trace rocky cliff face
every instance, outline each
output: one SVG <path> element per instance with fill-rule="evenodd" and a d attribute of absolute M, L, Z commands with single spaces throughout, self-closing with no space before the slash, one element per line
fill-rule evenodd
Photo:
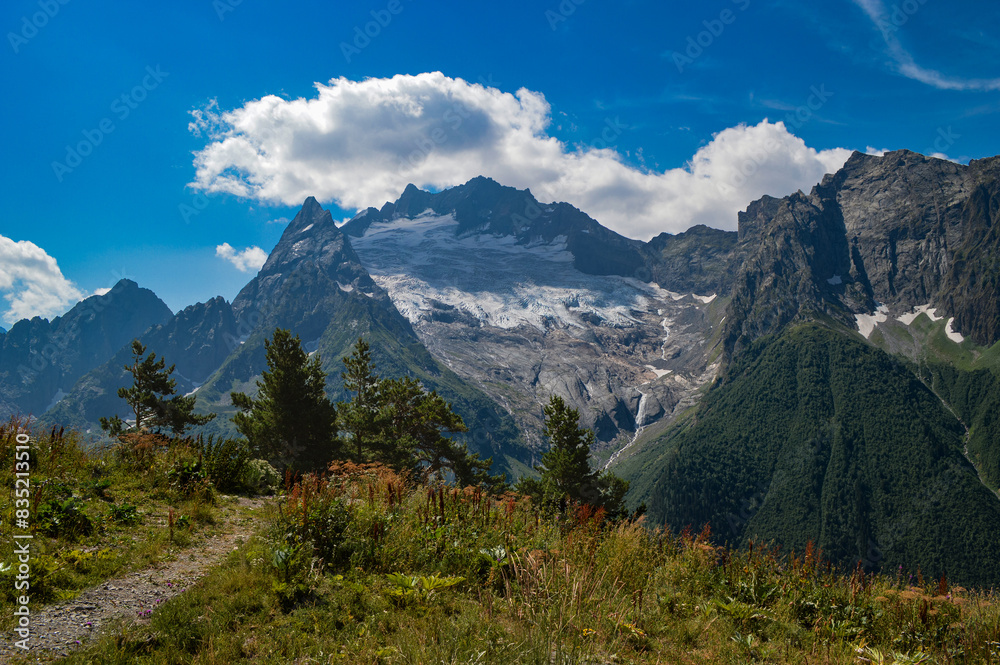
<path fill-rule="evenodd" d="M 102 364 L 122 347 L 151 327 L 169 320 L 173 315 L 167 306 L 150 291 L 129 280 L 122 280 L 107 293 L 90 297 L 79 303 L 63 316 L 49 321 L 38 317 L 17 322 L 0 340 L 0 418 L 16 414 L 38 416 L 59 401 L 85 373 Z"/>
<path fill-rule="evenodd" d="M 879 157 L 855 153 L 838 173 L 828 176 L 807 195 L 800 192 L 781 200 L 766 197 L 752 204 L 739 218 L 739 265 L 725 331 L 727 353 L 734 355 L 756 337 L 776 332 L 791 321 L 820 314 L 862 329 L 867 337 L 879 322 L 904 315 L 924 305 L 955 318 L 954 329 L 985 346 L 997 341 L 999 313 L 995 295 L 998 266 L 995 259 L 998 174 L 997 160 L 983 160 L 964 166 L 899 150 Z"/>
<path fill-rule="evenodd" d="M 396 202 L 387 202 L 379 211 L 372 207 L 357 216 L 344 227 L 344 232 L 353 237 L 363 237 L 372 224 L 383 223 L 396 219 L 413 219 L 429 210 L 438 216 L 451 214 L 456 223 L 454 230 L 455 236 L 484 235 L 513 238 L 518 244 L 549 243 L 560 237 L 565 239 L 566 250 L 573 256 L 573 266 L 581 272 L 590 275 L 617 275 L 637 278 L 648 282 L 650 278 L 644 244 L 610 231 L 581 211 L 566 203 L 540 204 L 530 192 L 500 185 L 491 179 L 479 176 L 462 185 L 432 195 L 409 184 Z"/>
<path fill-rule="evenodd" d="M 970 193 L 963 203 L 961 218 L 963 234 L 954 251 L 944 282 L 941 303 L 955 318 L 955 327 L 981 345 L 987 345 L 1000 339 L 1000 267 L 1000 159 L 992 158 L 970 162 L 968 173 Z"/>
<path fill-rule="evenodd" d="M 643 251 L 646 255 L 650 279 L 666 289 L 677 292 L 710 293 L 726 294 L 732 289 L 733 277 L 730 266 L 736 254 L 738 234 L 698 225 L 680 234 L 662 233 L 648 241 Z"/>

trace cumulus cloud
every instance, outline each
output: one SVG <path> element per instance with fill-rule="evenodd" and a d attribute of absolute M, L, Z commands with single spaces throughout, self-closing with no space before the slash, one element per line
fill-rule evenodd
<path fill-rule="evenodd" d="M 15 241 L 0 234 L 0 292 L 9 305 L 2 318 L 8 325 L 22 319 L 37 316 L 47 318 L 59 315 L 84 296 L 71 281 L 64 277 L 55 259 L 38 246 L 28 241 Z"/>
<path fill-rule="evenodd" d="M 216 255 L 224 259 L 229 262 L 235 267 L 242 272 L 256 272 L 263 266 L 267 259 L 267 253 L 259 247 L 253 246 L 247 248 L 241 251 L 236 251 L 232 246 L 227 243 L 216 246 Z"/>
<path fill-rule="evenodd" d="M 660 172 L 629 165 L 615 149 L 605 146 L 627 129 L 612 117 L 587 146 L 571 146 L 547 134 L 553 112 L 542 94 L 522 88 L 513 94 L 436 73 L 357 81 L 341 78 L 317 85 L 315 98 L 288 100 L 270 95 L 225 112 L 213 105 L 194 113 L 190 131 L 210 141 L 196 156 L 194 187 L 209 192 L 223 192 L 271 203 L 297 205 L 310 195 L 352 210 L 396 199 L 408 182 L 421 187 L 442 188 L 461 184 L 480 174 L 506 185 L 528 188 L 542 201 L 567 201 L 626 236 L 645 239 L 662 231 L 679 232 L 699 222 L 720 228 L 736 228 L 737 212 L 764 194 L 782 196 L 811 186 L 844 164 L 851 151 L 843 149 L 819 151 L 808 147 L 781 122 L 734 126 L 718 133 L 683 167 Z"/>
<path fill-rule="evenodd" d="M 970 79 L 951 76 L 919 65 L 912 54 L 901 43 L 897 34 L 901 28 L 926 0 L 898 5 L 893 5 L 891 12 L 882 0 L 853 0 L 856 5 L 861 8 L 880 31 L 885 42 L 887 54 L 892 58 L 899 73 L 906 77 L 942 90 L 975 91 L 991 91 L 1000 90 L 1000 78 L 984 79 Z"/>

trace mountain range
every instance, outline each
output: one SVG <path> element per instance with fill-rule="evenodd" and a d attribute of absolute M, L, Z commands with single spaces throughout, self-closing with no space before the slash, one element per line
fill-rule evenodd
<path fill-rule="evenodd" d="M 342 398 L 341 361 L 359 336 L 367 338 L 380 374 L 411 375 L 447 398 L 471 428 L 464 441 L 511 477 L 528 473 L 544 450 L 542 405 L 553 393 L 565 398 L 597 436 L 593 460 L 631 481 L 630 501 L 647 503 L 649 521 L 679 529 L 710 524 L 717 539 L 735 544 L 772 541 L 801 552 L 811 540 L 840 565 L 904 566 L 976 585 L 999 582 L 1000 470 L 1000 384 L 1000 313 L 997 223 L 1000 219 L 1000 158 L 973 161 L 967 166 L 897 150 L 878 157 L 857 153 L 808 193 L 756 200 L 739 216 L 737 233 L 700 226 L 645 242 L 622 237 L 567 203 L 541 203 L 531 194 L 482 177 L 434 194 L 409 185 L 396 201 L 365 210 L 340 227 L 313 197 L 306 200 L 261 269 L 230 304 L 220 297 L 173 313 L 152 293 L 125 279 L 104 296 L 92 296 L 58 319 L 21 321 L 0 335 L 0 412 L 36 414 L 44 422 L 94 431 L 97 417 L 126 412 L 114 391 L 129 381 L 122 367 L 134 336 L 175 366 L 179 392 L 198 395 L 198 409 L 220 413 L 209 431 L 231 434 L 229 392 L 252 390 L 264 366 L 264 340 L 280 325 L 300 335 L 308 352 L 320 353 L 332 398 Z"/>

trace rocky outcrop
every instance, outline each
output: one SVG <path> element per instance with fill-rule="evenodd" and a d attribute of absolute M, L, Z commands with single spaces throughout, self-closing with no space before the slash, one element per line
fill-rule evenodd
<path fill-rule="evenodd" d="M 651 279 L 644 243 L 624 237 L 604 227 L 583 212 L 566 203 L 543 204 L 537 201 L 530 191 L 503 186 L 491 179 L 480 176 L 463 185 L 437 193 L 428 193 L 409 184 L 397 201 L 386 203 L 379 211 L 371 207 L 357 216 L 342 228 L 351 237 L 362 237 L 371 224 L 399 218 L 414 218 L 428 210 L 438 215 L 452 214 L 457 222 L 454 235 L 485 234 L 501 237 L 512 237 L 522 244 L 550 242 L 559 237 L 565 238 L 566 248 L 574 256 L 574 266 L 585 274 L 636 277 L 644 281 Z"/>
<path fill-rule="evenodd" d="M 961 219 L 963 232 L 954 252 L 943 286 L 942 305 L 955 316 L 955 327 L 981 345 L 987 345 L 1000 339 L 1000 224 L 1000 158 L 971 161 L 969 166 L 970 194 L 963 204 Z"/>
<path fill-rule="evenodd" d="M 790 321 L 824 315 L 853 327 L 856 314 L 871 314 L 880 306 L 888 317 L 906 313 L 928 304 L 955 318 L 954 328 L 985 346 L 997 341 L 1000 330 L 1000 311 L 996 289 L 1000 266 L 996 260 L 998 192 L 1000 185 L 997 159 L 981 160 L 966 166 L 905 151 L 894 151 L 880 157 L 855 153 L 840 171 L 827 177 L 807 195 L 800 192 L 780 200 L 765 196 L 739 215 L 738 269 L 725 331 L 726 349 L 730 358 L 759 336 L 777 332 Z"/>
<path fill-rule="evenodd" d="M 738 233 L 718 230 L 702 225 L 698 225 L 678 234 L 661 233 L 647 242 L 646 249 L 651 279 L 665 289 L 679 293 L 718 294 L 728 293 L 732 288 L 733 273 L 728 269 L 736 254 Z"/>

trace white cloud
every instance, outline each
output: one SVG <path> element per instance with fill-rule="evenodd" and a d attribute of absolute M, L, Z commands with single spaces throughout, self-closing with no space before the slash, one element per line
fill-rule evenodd
<path fill-rule="evenodd" d="M 887 53 L 892 58 L 899 73 L 906 77 L 942 90 L 973 91 L 991 91 L 1000 90 L 1000 78 L 986 79 L 967 79 L 950 76 L 937 71 L 923 67 L 916 62 L 914 57 L 902 44 L 896 34 L 901 28 L 926 0 L 922 0 L 915 10 L 909 10 L 909 4 L 893 5 L 891 13 L 882 0 L 853 0 L 865 13 L 880 31 L 886 44 Z"/>
<path fill-rule="evenodd" d="M 101 287 L 103 288 L 99 288 L 94 291 L 93 295 L 100 296 L 106 295 L 107 293 L 111 291 L 111 288 Z"/>
<path fill-rule="evenodd" d="M 240 251 L 236 251 L 232 246 L 227 243 L 216 246 L 216 255 L 228 261 L 239 270 L 242 272 L 256 272 L 263 266 L 267 259 L 267 252 L 256 246 L 252 246 Z"/>
<path fill-rule="evenodd" d="M 683 167 L 660 172 L 632 167 L 614 149 L 567 145 L 546 133 L 552 119 L 550 106 L 542 94 L 522 88 L 514 94 L 434 73 L 355 82 L 342 78 L 317 85 L 315 98 L 287 100 L 271 95 L 224 113 L 213 107 L 192 113 L 191 132 L 209 137 L 210 143 L 195 156 L 195 187 L 210 192 L 224 192 L 272 203 L 298 205 L 309 195 L 354 210 L 396 199 L 408 182 L 423 187 L 446 188 L 483 174 L 518 189 L 528 187 L 543 201 L 568 201 L 623 235 L 646 239 L 662 231 L 678 232 L 698 223 L 735 229 L 738 211 L 763 194 L 781 196 L 809 187 L 844 164 L 851 151 L 843 149 L 816 151 L 792 134 L 782 122 L 741 125 L 721 131 Z M 613 117 L 602 130 L 610 140 L 625 130 Z"/>
<path fill-rule="evenodd" d="M 84 296 L 75 285 L 64 277 L 55 259 L 47 254 L 43 249 L 28 241 L 16 241 L 0 235 L 0 292 L 10 305 L 3 316 L 3 321 L 13 323 L 21 319 L 37 316 L 48 318 L 62 314 L 73 304 Z"/>

